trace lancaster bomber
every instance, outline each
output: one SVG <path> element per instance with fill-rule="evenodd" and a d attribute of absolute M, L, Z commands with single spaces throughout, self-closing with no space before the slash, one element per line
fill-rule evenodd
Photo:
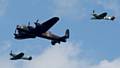
<path fill-rule="evenodd" d="M 30 56 L 28 57 L 24 57 L 24 53 L 22 52 L 18 54 L 13 54 L 11 50 L 10 56 L 11 56 L 13 57 L 9 59 L 12 60 L 16 60 L 20 59 L 27 60 L 32 60 L 32 57 Z"/>
<path fill-rule="evenodd" d="M 92 16 L 94 16 L 90 19 L 95 19 L 102 20 L 100 19 L 108 20 L 112 20 L 112 22 L 115 18 L 115 16 L 107 16 L 107 12 L 104 12 L 100 14 L 96 14 L 94 10 L 93 11 Z"/>
<path fill-rule="evenodd" d="M 50 19 L 45 22 L 40 24 L 40 23 L 37 22 L 39 21 L 38 19 L 35 23 L 34 21 L 35 27 L 29 25 L 31 24 L 29 22 L 27 26 L 25 25 L 17 25 L 14 35 L 15 37 L 15 39 L 21 39 L 19 40 L 24 39 L 39 37 L 51 40 L 51 44 L 54 45 L 57 43 L 64 42 L 66 42 L 66 39 L 70 38 L 69 37 L 69 29 L 67 29 L 64 36 L 58 36 L 48 31 L 55 23 L 56 25 L 56 22 L 60 19 L 58 17 L 54 17 Z"/>

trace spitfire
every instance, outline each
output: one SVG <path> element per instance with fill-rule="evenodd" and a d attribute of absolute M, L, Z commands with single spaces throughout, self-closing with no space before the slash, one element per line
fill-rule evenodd
<path fill-rule="evenodd" d="M 22 52 L 18 54 L 13 54 L 11 50 L 10 56 L 11 56 L 13 57 L 9 59 L 12 60 L 16 60 L 20 59 L 27 60 L 32 60 L 32 57 L 30 56 L 28 57 L 24 57 L 24 53 Z"/>
<path fill-rule="evenodd" d="M 112 22 L 115 18 L 115 16 L 107 16 L 107 12 L 104 12 L 100 14 L 96 14 L 94 10 L 93 11 L 92 17 L 93 16 L 91 19 L 95 20 L 96 19 L 100 19 L 98 20 L 102 19 L 107 20 L 112 20 Z"/>

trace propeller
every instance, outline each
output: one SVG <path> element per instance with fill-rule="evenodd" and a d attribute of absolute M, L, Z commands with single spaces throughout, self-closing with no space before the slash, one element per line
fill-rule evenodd
<path fill-rule="evenodd" d="M 37 19 L 35 23 L 38 23 L 39 19 Z"/>
<path fill-rule="evenodd" d="M 10 52 L 10 55 L 12 55 L 12 49 Z"/>
<path fill-rule="evenodd" d="M 18 29 L 15 29 L 15 33 L 13 34 L 16 34 L 17 30 Z"/>
<path fill-rule="evenodd" d="M 30 26 L 30 22 L 28 22 L 28 26 Z"/>
<path fill-rule="evenodd" d="M 93 10 L 93 15 L 95 12 L 95 10 Z"/>

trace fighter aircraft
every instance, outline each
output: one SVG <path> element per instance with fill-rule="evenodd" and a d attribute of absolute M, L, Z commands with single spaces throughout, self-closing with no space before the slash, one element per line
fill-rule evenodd
<path fill-rule="evenodd" d="M 69 37 L 69 29 L 67 29 L 64 36 L 59 36 L 54 34 L 47 30 L 49 30 L 55 23 L 56 25 L 56 22 L 60 19 L 58 17 L 54 17 L 52 18 L 47 21 L 41 24 L 37 22 L 39 21 L 38 19 L 35 23 L 34 21 L 35 27 L 31 26 L 30 25 L 28 22 L 28 26 L 24 25 L 17 25 L 14 35 L 15 35 L 15 39 L 25 39 L 39 37 L 51 40 L 51 44 L 54 45 L 57 43 L 61 44 L 59 43 L 62 42 L 66 42 L 66 39 L 70 38 Z M 16 32 L 17 30 L 17 34 Z"/>
<path fill-rule="evenodd" d="M 32 57 L 30 56 L 28 57 L 24 57 L 24 53 L 22 52 L 18 54 L 13 54 L 11 50 L 10 56 L 11 56 L 13 57 L 9 59 L 12 60 L 16 60 L 20 59 L 27 60 L 32 60 Z"/>
<path fill-rule="evenodd" d="M 96 14 L 94 10 L 93 9 L 93 14 L 92 15 L 94 16 L 90 19 L 100 19 L 98 20 L 102 19 L 107 20 L 112 20 L 112 22 L 115 18 L 115 16 L 107 16 L 107 12 L 104 12 L 100 14 Z"/>

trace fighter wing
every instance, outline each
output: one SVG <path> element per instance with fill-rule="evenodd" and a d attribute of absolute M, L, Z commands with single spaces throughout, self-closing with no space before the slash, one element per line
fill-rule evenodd
<path fill-rule="evenodd" d="M 99 15 L 98 16 L 99 18 L 103 18 L 107 16 L 107 12 L 105 12 Z"/>
<path fill-rule="evenodd" d="M 59 19 L 58 17 L 54 17 L 45 22 L 41 24 L 42 32 L 43 33 L 44 33 L 50 29 Z"/>

